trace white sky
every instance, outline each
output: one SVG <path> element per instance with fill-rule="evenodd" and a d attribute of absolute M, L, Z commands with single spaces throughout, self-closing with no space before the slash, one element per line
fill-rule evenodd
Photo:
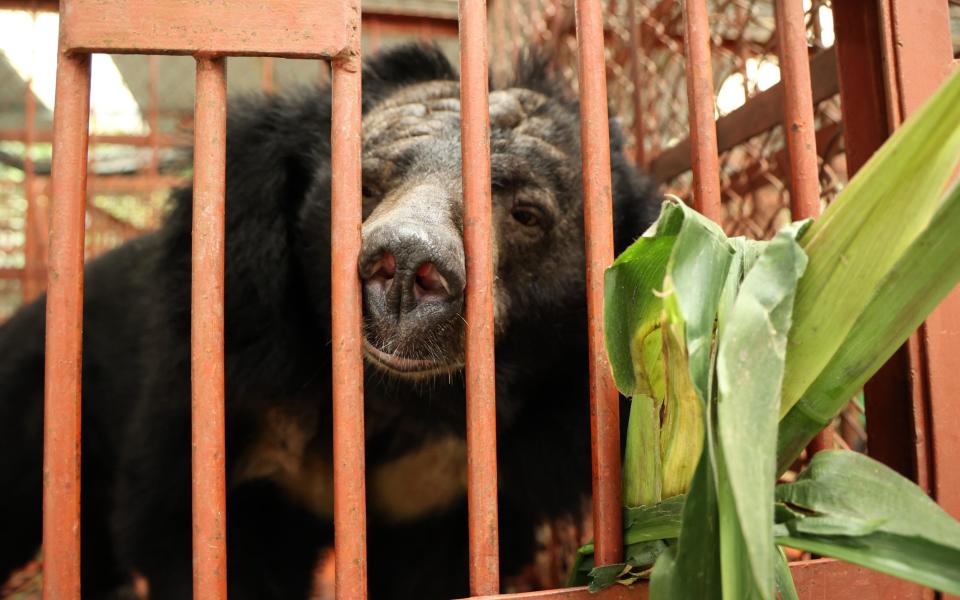
<path fill-rule="evenodd" d="M 58 30 L 58 16 L 54 13 L 38 13 L 35 19 L 29 12 L 0 10 L 0 52 L 4 53 L 13 67 L 24 80 L 32 78 L 34 94 L 42 104 L 52 110 L 54 105 Z M 111 57 L 107 55 L 94 54 L 92 60 L 91 107 L 90 127 L 93 133 L 143 133 L 147 129 L 138 106 Z"/>

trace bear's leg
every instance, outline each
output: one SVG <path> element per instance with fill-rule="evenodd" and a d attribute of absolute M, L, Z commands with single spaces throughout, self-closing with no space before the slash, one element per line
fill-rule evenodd
<path fill-rule="evenodd" d="M 117 499 L 117 515 L 114 525 L 122 558 L 129 567 L 145 577 L 149 586 L 151 600 L 182 600 L 191 596 L 192 579 L 190 420 L 187 406 L 149 409 L 128 439 Z M 228 492 L 227 515 L 228 592 L 232 600 L 294 600 L 308 596 L 319 549 L 332 542 L 332 528 L 288 500 L 273 484 L 264 481 L 248 483 Z"/>
<path fill-rule="evenodd" d="M 230 494 L 227 507 L 228 573 L 228 589 L 231 600 L 268 600 L 305 599 L 310 596 L 321 550 L 333 543 L 332 523 L 323 521 L 292 501 L 272 483 L 262 481 L 245 484 Z"/>
<path fill-rule="evenodd" d="M 405 524 L 386 524 L 371 520 L 368 526 L 369 591 L 371 600 L 446 600 L 469 596 L 468 561 L 468 532 L 466 502 L 447 511 Z"/>

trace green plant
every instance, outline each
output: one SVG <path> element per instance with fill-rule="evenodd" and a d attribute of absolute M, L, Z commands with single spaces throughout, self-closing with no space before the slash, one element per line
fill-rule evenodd
<path fill-rule="evenodd" d="M 821 431 L 960 279 L 960 185 L 944 192 L 960 157 L 960 78 L 958 74 L 884 145 L 817 221 L 792 224 L 767 243 L 726 237 L 716 225 L 678 202 L 666 202 L 655 226 L 616 260 L 607 272 L 605 326 L 607 347 L 617 386 L 631 401 L 624 462 L 625 563 L 593 568 L 591 545 L 581 549 L 570 581 L 590 583 L 593 589 L 650 577 L 651 598 L 753 598 L 796 597 L 780 544 L 839 558 L 952 593 L 960 594 L 960 526 L 910 482 L 866 456 L 836 451 L 819 453 L 794 483 L 775 486 L 776 476 L 793 463 L 810 439 Z"/>

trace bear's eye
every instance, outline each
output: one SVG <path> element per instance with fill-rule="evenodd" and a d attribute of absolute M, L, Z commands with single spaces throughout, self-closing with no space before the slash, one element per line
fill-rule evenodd
<path fill-rule="evenodd" d="M 540 216 L 538 211 L 534 208 L 527 206 L 516 206 L 511 212 L 512 217 L 519 223 L 527 227 L 532 227 L 540 225 Z"/>

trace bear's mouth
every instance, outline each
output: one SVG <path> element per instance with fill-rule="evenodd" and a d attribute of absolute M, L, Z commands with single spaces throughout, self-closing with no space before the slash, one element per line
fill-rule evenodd
<path fill-rule="evenodd" d="M 364 338 L 364 353 L 369 362 L 391 374 L 413 379 L 420 379 L 450 373 L 458 370 L 464 366 L 460 361 L 444 362 L 432 359 L 405 357 L 379 349 L 368 340 Z"/>

